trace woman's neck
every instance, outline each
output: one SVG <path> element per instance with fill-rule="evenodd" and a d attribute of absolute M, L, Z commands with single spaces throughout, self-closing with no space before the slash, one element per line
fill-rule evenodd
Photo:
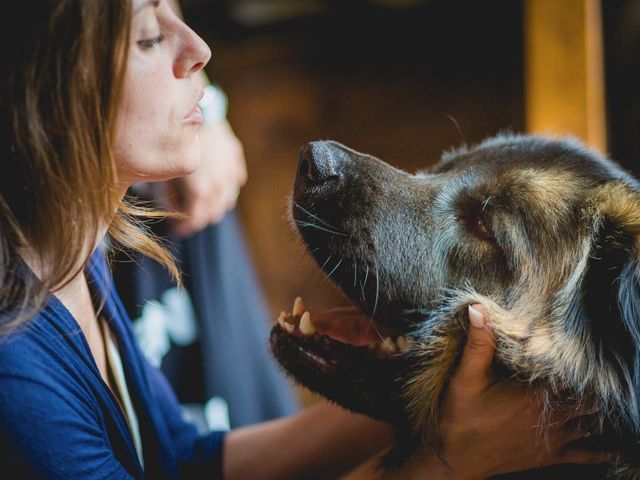
<path fill-rule="evenodd" d="M 69 311 L 76 320 L 89 340 L 89 337 L 93 335 L 97 329 L 96 313 L 84 271 L 80 271 L 72 280 L 59 289 L 53 292 L 56 297 Z"/>
<path fill-rule="evenodd" d="M 92 333 L 95 328 L 95 312 L 84 271 L 84 262 L 100 244 L 106 233 L 108 228 L 106 224 L 99 228 L 95 239 L 86 242 L 85 247 L 77 256 L 77 263 L 72 270 L 74 273 L 72 277 L 64 280 L 60 286 L 53 286 L 52 292 L 62 303 L 74 317 L 87 336 Z M 51 266 L 46 264 L 46 259 L 27 246 L 19 251 L 21 257 L 38 278 L 46 280 L 52 270 Z"/>
<path fill-rule="evenodd" d="M 107 385 L 112 388 L 109 380 L 105 350 L 100 323 L 94 305 L 84 269 L 84 262 L 91 252 L 95 251 L 107 230 L 106 225 L 97 240 L 91 244 L 87 242 L 86 248 L 78 256 L 78 262 L 75 269 L 76 273 L 58 288 L 54 288 L 52 292 L 76 320 L 84 335 L 100 374 Z M 19 253 L 32 271 L 41 279 L 46 278 L 47 274 L 51 269 L 32 251 L 25 249 Z"/>

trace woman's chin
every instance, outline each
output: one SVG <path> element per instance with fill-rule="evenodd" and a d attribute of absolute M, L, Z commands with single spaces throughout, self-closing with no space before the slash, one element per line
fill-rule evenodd
<path fill-rule="evenodd" d="M 135 165 L 127 165 L 128 168 L 118 171 L 119 183 L 130 185 L 135 183 L 148 182 L 156 182 L 168 180 L 189 175 L 195 172 L 201 166 L 201 157 L 199 148 L 192 152 L 171 158 L 167 155 L 158 155 L 160 161 L 146 162 Z"/>
<path fill-rule="evenodd" d="M 194 173 L 202 165 L 202 154 L 197 141 L 195 147 L 186 152 L 177 159 L 174 165 L 176 169 L 176 171 L 173 177 L 180 176 L 185 176 Z"/>
<path fill-rule="evenodd" d="M 187 176 L 197 171 L 201 164 L 200 158 L 197 159 L 199 160 L 191 162 L 182 164 L 176 166 L 175 170 L 169 173 L 164 177 L 155 181 L 166 180 L 186 176 Z"/>

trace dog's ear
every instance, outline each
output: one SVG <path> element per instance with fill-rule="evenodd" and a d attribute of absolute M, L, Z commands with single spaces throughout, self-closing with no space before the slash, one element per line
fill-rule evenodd
<path fill-rule="evenodd" d="M 615 403 L 625 403 L 625 412 L 620 412 L 633 432 L 640 435 L 640 412 L 639 408 L 640 394 L 640 192 L 622 181 L 613 181 L 597 188 L 590 200 L 591 231 L 592 245 L 581 292 L 584 318 L 594 342 L 597 361 L 607 361 L 618 375 L 622 391 L 614 395 L 623 394 Z"/>

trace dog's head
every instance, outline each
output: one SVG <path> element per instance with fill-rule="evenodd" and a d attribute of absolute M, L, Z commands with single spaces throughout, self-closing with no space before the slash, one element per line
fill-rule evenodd
<path fill-rule="evenodd" d="M 607 421 L 637 437 L 640 430 L 640 291 L 640 195 L 637 182 L 617 166 L 573 140 L 554 140 L 529 136 L 498 136 L 477 146 L 447 153 L 435 167 L 412 175 L 334 142 L 312 142 L 301 149 L 290 212 L 303 239 L 322 268 L 372 321 L 368 328 L 383 331 L 392 344 L 386 353 L 366 345 L 355 346 L 332 340 L 331 335 L 292 335 L 277 325 L 272 332 L 272 347 L 280 362 L 302 383 L 348 408 L 387 420 L 408 421 L 416 432 L 434 422 L 441 394 L 459 354 L 466 330 L 466 305 L 477 301 L 485 305 L 497 339 L 497 360 L 501 368 L 525 381 L 542 384 L 550 393 L 579 396 L 607 415 Z M 402 334 L 402 349 L 392 340 Z"/>

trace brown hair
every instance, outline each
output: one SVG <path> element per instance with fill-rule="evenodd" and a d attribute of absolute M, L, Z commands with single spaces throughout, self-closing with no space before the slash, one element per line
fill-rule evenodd
<path fill-rule="evenodd" d="M 109 234 L 122 245 L 141 252 L 165 264 L 177 279 L 178 273 L 171 255 L 133 218 L 160 216 L 157 212 L 128 205 L 119 197 L 113 147 L 114 127 L 122 89 L 128 49 L 131 12 L 130 0 L 10 0 L 0 21 L 0 154 L 3 166 L 0 176 L 0 309 L 3 313 L 0 323 L 0 333 L 7 333 L 31 317 L 46 299 L 47 293 L 61 287 L 82 269 L 90 253 L 85 247 L 95 241 L 101 222 L 110 222 Z M 47 266 L 38 279 L 24 273 L 19 253 L 26 248 L 37 256 L 37 264 Z"/>

